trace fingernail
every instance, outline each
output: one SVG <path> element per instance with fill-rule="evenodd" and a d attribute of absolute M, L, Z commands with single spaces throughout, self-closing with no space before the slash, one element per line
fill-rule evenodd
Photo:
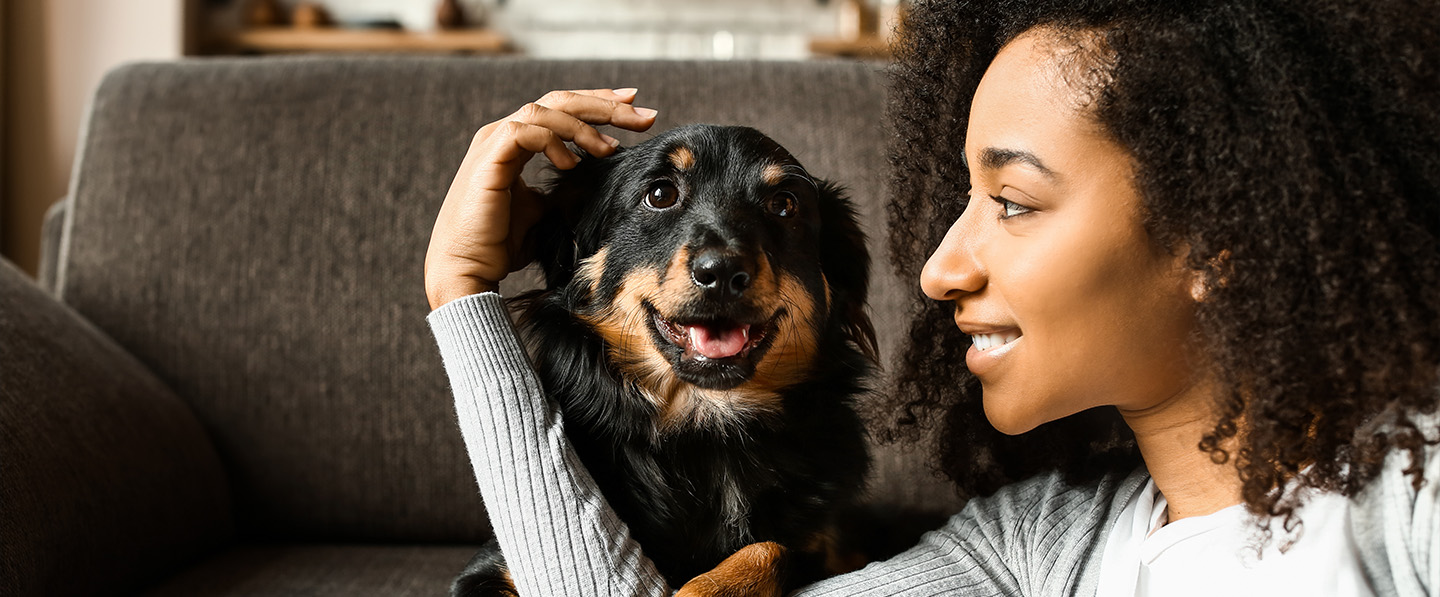
<path fill-rule="evenodd" d="M 612 90 L 618 95 L 626 96 L 630 95 L 634 95 L 638 92 L 638 88 L 622 88 Z"/>
<path fill-rule="evenodd" d="M 620 146 L 620 141 L 603 133 L 599 133 L 603 141 L 604 141 L 613 148 Z"/>
<path fill-rule="evenodd" d="M 646 108 L 635 108 L 635 112 L 641 116 L 646 118 L 650 118 L 654 117 L 658 114 L 657 110 Z"/>

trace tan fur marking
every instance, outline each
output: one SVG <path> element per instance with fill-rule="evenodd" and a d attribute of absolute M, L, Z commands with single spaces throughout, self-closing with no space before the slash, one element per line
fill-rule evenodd
<path fill-rule="evenodd" d="M 659 272 L 652 270 L 637 270 L 625 275 L 613 303 L 597 312 L 581 315 L 604 341 L 609 359 L 623 370 L 641 389 L 658 389 L 677 384 L 666 360 L 654 346 L 649 334 L 649 328 L 653 325 L 642 303 L 645 298 L 656 296 L 659 286 Z M 663 407 L 663 403 L 658 403 L 656 407 Z"/>
<path fill-rule="evenodd" d="M 827 278 L 822 271 L 821 276 L 822 285 L 824 289 L 825 307 L 827 312 L 828 312 L 832 303 L 832 290 Z"/>
<path fill-rule="evenodd" d="M 692 168 L 696 160 L 694 153 L 687 147 L 681 146 L 672 150 L 669 156 L 671 163 L 677 168 L 683 171 Z"/>
<path fill-rule="evenodd" d="M 756 391 L 777 395 L 781 390 L 806 378 L 812 365 L 817 348 L 821 317 L 814 300 L 795 276 L 783 275 L 779 278 L 778 302 L 786 308 L 788 315 L 779 320 L 773 333 L 777 334 L 764 358 L 757 365 L 755 375 L 742 388 L 749 387 Z"/>
<path fill-rule="evenodd" d="M 762 178 L 765 183 L 772 186 L 777 185 L 784 179 L 784 170 L 782 165 L 772 163 L 764 167 L 762 171 Z"/>
<path fill-rule="evenodd" d="M 763 542 L 746 546 L 722 562 L 715 568 L 689 581 L 676 593 L 676 597 L 733 597 L 781 597 L 781 573 L 786 549 L 775 542 Z"/>
<path fill-rule="evenodd" d="M 595 254 L 581 260 L 578 265 L 575 276 L 579 280 L 588 284 L 592 292 L 596 291 L 604 271 L 608 254 L 608 246 L 599 249 Z"/>
<path fill-rule="evenodd" d="M 502 566 L 501 571 L 503 582 L 508 586 L 501 590 L 502 592 L 507 591 L 511 595 L 518 595 L 518 592 L 515 587 L 513 579 L 507 566 Z"/>
<path fill-rule="evenodd" d="M 662 275 L 662 282 L 659 289 L 659 294 L 651 299 L 658 311 L 663 314 L 674 314 L 684 305 L 695 299 L 697 294 L 697 287 L 692 280 L 689 265 L 690 258 L 689 249 L 682 247 L 674 256 L 668 264 Z"/>

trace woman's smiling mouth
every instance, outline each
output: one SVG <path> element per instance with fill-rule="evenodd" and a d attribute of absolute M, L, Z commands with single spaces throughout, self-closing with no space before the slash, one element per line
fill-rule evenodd
<path fill-rule="evenodd" d="M 1021 335 L 1018 329 L 1014 329 L 1003 332 L 984 334 L 971 334 L 972 344 L 981 351 L 986 351 L 994 349 L 1001 348 L 1019 338 Z"/>
<path fill-rule="evenodd" d="M 966 355 L 966 364 L 971 373 L 978 377 L 993 369 L 1019 342 L 1023 336 L 1019 328 L 1014 327 L 1004 328 L 994 326 L 960 325 L 961 331 L 970 336 L 972 344 Z"/>

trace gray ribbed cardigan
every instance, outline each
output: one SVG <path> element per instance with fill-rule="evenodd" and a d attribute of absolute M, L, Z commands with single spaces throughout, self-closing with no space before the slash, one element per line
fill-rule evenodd
<path fill-rule="evenodd" d="M 456 299 L 428 316 L 454 392 L 457 414 L 485 505 L 519 593 L 528 596 L 575 595 L 668 595 L 671 591 L 605 501 L 565 437 L 561 418 L 545 397 L 498 294 L 487 293 Z M 972 500 L 942 528 L 925 535 L 918 546 L 889 560 L 804 588 L 796 594 L 808 597 L 850 595 L 1095 595 L 1106 538 L 1124 504 L 1148 479 L 1142 470 L 1079 487 L 1067 485 L 1055 474 L 1042 475 L 1007 487 L 987 498 Z M 1440 588 L 1440 525 L 1440 458 L 1430 457 L 1426 462 L 1428 484 L 1417 493 L 1401 472 L 1408 460 L 1394 460 L 1374 483 L 1352 501 L 1352 527 L 1369 578 L 1378 595 L 1436 595 Z"/>

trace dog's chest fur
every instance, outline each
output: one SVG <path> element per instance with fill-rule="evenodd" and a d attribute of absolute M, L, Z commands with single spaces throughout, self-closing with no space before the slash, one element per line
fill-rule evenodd
<path fill-rule="evenodd" d="M 678 583 L 706 571 L 739 548 L 758 541 L 775 541 L 788 545 L 799 545 L 812 541 L 835 504 L 854 498 L 864 473 L 827 466 L 817 455 L 864 454 L 863 444 L 844 440 L 860 434 L 833 433 L 834 445 L 826 445 L 824 436 L 808 434 L 781 415 L 781 420 L 755 424 L 744 437 L 718 438 L 701 434 L 639 440 L 618 447 L 587 433 L 576 434 L 576 451 L 596 479 L 606 497 L 663 574 Z M 843 413 L 817 412 L 810 406 L 806 416 L 837 420 L 840 431 L 849 428 Z M 567 419 L 567 429 L 584 423 Z M 845 458 L 846 465 L 853 468 L 854 458 Z"/>

